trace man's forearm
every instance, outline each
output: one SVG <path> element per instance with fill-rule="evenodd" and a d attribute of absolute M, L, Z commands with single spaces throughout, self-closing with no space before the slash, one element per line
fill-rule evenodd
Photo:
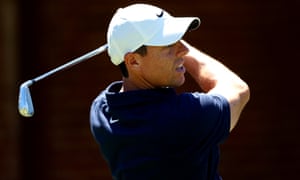
<path fill-rule="evenodd" d="M 222 66 L 218 63 L 220 62 L 215 62 L 216 60 L 200 51 L 189 45 L 188 44 L 189 52 L 184 58 L 185 60 L 185 66 L 187 70 L 187 71 L 193 78 L 205 93 L 209 91 L 215 87 L 218 80 L 219 73 L 221 73 L 220 69 L 221 68 L 217 66 Z"/>
<path fill-rule="evenodd" d="M 184 57 L 185 61 L 185 66 L 187 70 L 197 83 L 205 92 L 208 92 L 214 88 L 218 85 L 230 86 L 234 86 L 231 88 L 234 88 L 235 84 L 238 85 L 244 84 L 244 81 L 243 81 L 233 72 L 219 61 L 195 48 L 185 42 L 184 42 L 186 46 L 187 45 L 189 49 L 189 53 Z"/>

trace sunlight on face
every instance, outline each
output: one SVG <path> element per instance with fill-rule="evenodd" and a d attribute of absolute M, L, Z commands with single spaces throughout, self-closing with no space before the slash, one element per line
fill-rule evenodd
<path fill-rule="evenodd" d="M 141 65 L 142 78 L 154 87 L 176 87 L 180 86 L 184 83 L 185 79 L 185 69 L 183 65 L 184 61 L 182 57 L 188 52 L 188 49 L 179 41 L 174 44 L 167 46 L 147 46 L 147 55 L 142 58 Z"/>

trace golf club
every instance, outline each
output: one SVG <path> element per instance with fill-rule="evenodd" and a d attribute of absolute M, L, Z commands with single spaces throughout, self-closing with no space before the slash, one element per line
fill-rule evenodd
<path fill-rule="evenodd" d="M 30 92 L 29 86 L 30 86 L 35 83 L 58 72 L 69 68 L 90 58 L 99 54 L 103 52 L 107 49 L 108 45 L 106 44 L 100 47 L 81 56 L 67 63 L 60 66 L 41 75 L 33 79 L 29 80 L 25 82 L 20 85 L 19 94 L 18 105 L 18 109 L 20 114 L 25 117 L 32 117 L 34 113 L 34 109 Z"/>

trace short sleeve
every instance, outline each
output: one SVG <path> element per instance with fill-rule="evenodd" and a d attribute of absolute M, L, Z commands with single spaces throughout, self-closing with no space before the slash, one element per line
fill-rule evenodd
<path fill-rule="evenodd" d="M 228 102 L 223 96 L 215 94 L 193 93 L 188 94 L 184 94 L 180 96 L 180 101 L 178 110 L 184 115 L 177 120 L 182 121 L 180 126 L 179 133 L 184 133 L 184 137 L 188 139 L 200 141 L 205 144 L 209 145 L 218 144 L 225 140 L 228 136 L 230 131 L 230 107 Z"/>

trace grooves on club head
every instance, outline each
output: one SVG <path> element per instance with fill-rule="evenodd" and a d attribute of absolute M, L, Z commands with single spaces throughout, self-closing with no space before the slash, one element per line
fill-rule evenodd
<path fill-rule="evenodd" d="M 29 86 L 33 84 L 34 81 L 30 80 L 29 80 L 25 82 L 20 86 L 19 92 L 18 109 L 20 114 L 25 117 L 32 117 L 34 113 L 34 110 L 32 100 L 30 93 L 30 91 Z"/>

